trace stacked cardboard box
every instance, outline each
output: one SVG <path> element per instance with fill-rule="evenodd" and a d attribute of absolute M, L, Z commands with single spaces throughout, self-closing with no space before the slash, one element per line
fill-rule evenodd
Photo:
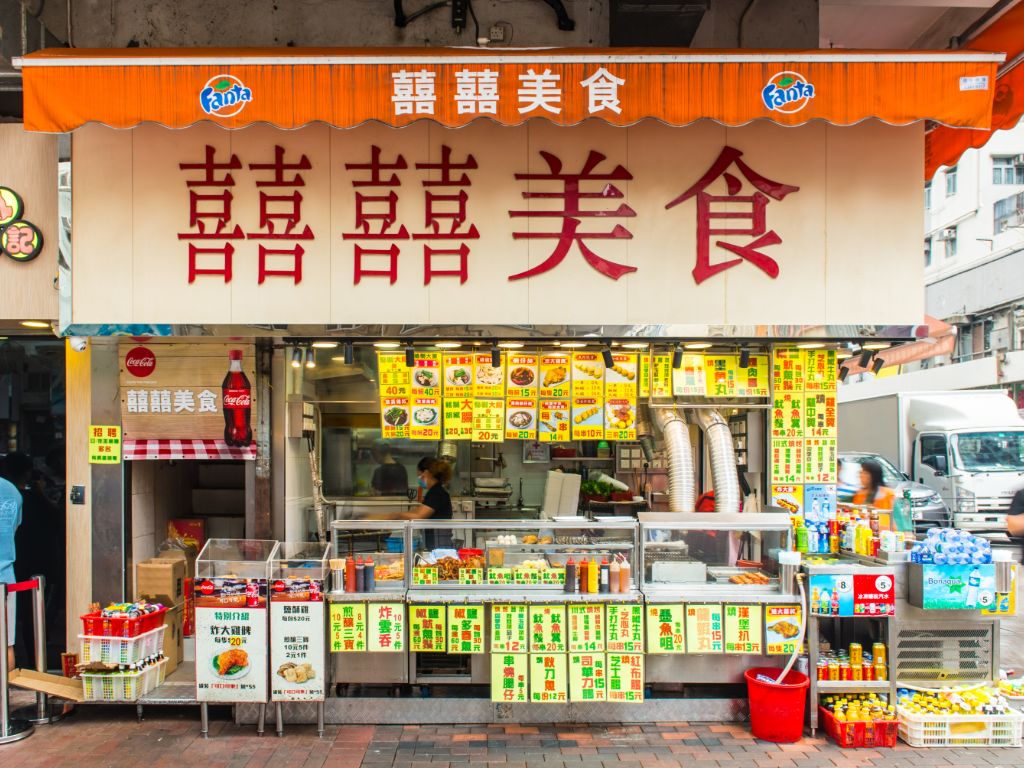
<path fill-rule="evenodd" d="M 170 674 L 184 659 L 184 626 L 186 590 L 191 580 L 187 575 L 190 566 L 184 552 L 171 553 L 165 552 L 161 556 L 136 564 L 136 597 L 161 603 L 169 608 L 165 616 L 164 656 L 168 659 L 166 674 Z"/>

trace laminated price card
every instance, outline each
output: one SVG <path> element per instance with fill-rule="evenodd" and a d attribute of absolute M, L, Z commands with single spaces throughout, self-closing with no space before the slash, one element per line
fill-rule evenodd
<path fill-rule="evenodd" d="M 636 440 L 637 379 L 638 357 L 635 353 L 623 354 L 613 354 L 613 365 L 605 370 L 605 440 Z"/>
<path fill-rule="evenodd" d="M 571 701 L 584 702 L 606 702 L 607 691 L 606 656 L 602 653 L 571 653 L 568 660 L 569 666 L 569 697 Z"/>
<path fill-rule="evenodd" d="M 382 438 L 387 439 L 410 438 L 411 420 L 410 404 L 412 376 L 411 371 L 405 364 L 404 354 L 388 352 L 378 352 L 378 376 L 381 411 L 381 422 Z"/>
<path fill-rule="evenodd" d="M 564 653 L 566 649 L 566 638 L 565 634 L 566 618 L 566 605 L 529 605 L 530 635 L 530 653 Z"/>
<path fill-rule="evenodd" d="M 570 652 L 578 652 L 582 651 L 601 652 L 605 651 L 605 606 L 601 604 L 568 604 L 569 642 L 568 648 Z"/>
<path fill-rule="evenodd" d="M 778 604 L 765 606 L 765 634 L 766 654 L 771 655 L 789 655 L 794 652 L 802 621 L 802 606 L 798 604 Z"/>
<path fill-rule="evenodd" d="M 835 350 L 804 350 L 804 387 L 806 391 L 835 391 L 837 387 L 838 371 L 838 365 L 837 354 Z"/>
<path fill-rule="evenodd" d="M 837 394 L 833 391 L 828 392 L 822 391 L 813 392 L 808 390 L 804 397 L 804 437 L 838 437 L 837 417 Z"/>
<path fill-rule="evenodd" d="M 686 645 L 689 654 L 722 653 L 724 649 L 722 610 L 722 604 L 686 604 Z"/>
<path fill-rule="evenodd" d="M 769 393 L 769 385 L 771 377 L 770 366 L 770 359 L 767 354 L 760 355 L 750 355 L 748 366 L 744 368 L 739 367 L 739 356 L 735 356 L 737 369 L 735 388 L 735 397 L 767 397 Z"/>
<path fill-rule="evenodd" d="M 684 354 L 681 367 L 673 371 L 673 394 L 678 397 L 704 396 L 706 392 L 706 379 L 703 354 Z"/>
<path fill-rule="evenodd" d="M 780 393 L 796 393 L 803 392 L 805 388 L 804 377 L 804 357 L 803 350 L 795 349 L 776 349 L 773 354 L 773 366 L 772 370 L 773 382 L 773 390 L 776 395 Z"/>
<path fill-rule="evenodd" d="M 443 653 L 447 652 L 446 617 L 446 608 L 442 605 L 413 605 L 409 607 L 410 613 L 410 650 L 414 652 L 438 652 Z"/>
<path fill-rule="evenodd" d="M 787 485 L 800 484 L 804 482 L 804 440 L 799 438 L 779 439 L 772 438 L 770 442 L 771 450 L 770 462 L 771 470 L 771 484 Z"/>
<path fill-rule="evenodd" d="M 725 605 L 724 635 L 725 639 L 725 654 L 753 654 L 760 655 L 763 651 L 763 622 L 762 607 L 758 605 Z"/>
<path fill-rule="evenodd" d="M 517 653 L 525 653 L 529 650 L 528 631 L 528 623 L 529 619 L 526 605 L 518 604 L 494 604 L 491 608 L 491 652 L 494 654 L 506 652 Z"/>
<path fill-rule="evenodd" d="M 608 651 L 627 652 L 643 652 L 644 646 L 644 606 L 640 604 L 614 604 L 607 605 L 607 616 L 608 634 L 607 647 Z"/>
<path fill-rule="evenodd" d="M 528 701 L 528 681 L 530 656 L 523 654 L 499 653 L 491 653 L 491 700 L 495 702 L 516 703 L 524 703 Z"/>
<path fill-rule="evenodd" d="M 563 653 L 557 654 L 533 654 L 529 655 L 530 663 L 530 701 L 534 703 L 562 703 L 568 701 L 567 659 L 567 655 Z"/>
<path fill-rule="evenodd" d="M 540 382 L 539 397 L 545 399 L 567 400 L 572 396 L 571 385 L 571 356 L 566 353 L 544 353 L 540 358 Z"/>
<path fill-rule="evenodd" d="M 484 605 L 448 605 L 448 652 L 463 654 L 484 654 Z"/>
<path fill-rule="evenodd" d="M 665 354 L 656 354 L 648 356 L 650 360 L 649 393 L 650 397 L 659 398 L 671 397 L 673 388 L 672 378 L 671 355 Z M 641 390 L 640 397 L 645 398 L 649 394 Z M 643 380 L 641 380 L 641 389 L 643 386 Z"/>
<path fill-rule="evenodd" d="M 608 653 L 607 658 L 608 688 L 608 701 L 616 703 L 641 703 L 644 699 L 644 657 L 640 654 L 626 654 Z"/>
<path fill-rule="evenodd" d="M 412 416 L 410 435 L 411 439 L 436 441 L 441 439 L 442 409 L 442 369 L 440 353 L 416 353 L 412 372 L 410 405 Z"/>
<path fill-rule="evenodd" d="M 572 440 L 597 440 L 604 439 L 604 392 L 605 370 L 601 355 L 589 352 L 575 352 L 572 356 Z"/>
<path fill-rule="evenodd" d="M 443 432 L 445 440 L 470 440 L 472 436 L 473 422 L 473 355 L 465 354 L 444 354 L 443 359 L 443 401 L 444 405 Z"/>
<path fill-rule="evenodd" d="M 367 638 L 366 605 L 362 603 L 336 603 L 330 605 L 330 624 L 331 652 L 365 652 L 367 648 Z"/>
<path fill-rule="evenodd" d="M 406 607 L 404 603 L 370 603 L 367 608 L 367 615 L 369 628 L 367 646 L 368 652 L 401 652 L 405 650 L 405 631 Z"/>
<path fill-rule="evenodd" d="M 682 604 L 661 604 L 657 605 L 649 604 L 647 608 L 646 623 L 647 647 L 647 654 L 662 654 L 685 653 L 685 611 Z"/>
<path fill-rule="evenodd" d="M 571 403 L 570 399 L 560 400 L 541 399 L 539 403 L 538 442 L 566 442 L 570 441 Z"/>
<path fill-rule="evenodd" d="M 802 393 L 784 393 L 776 392 L 773 399 L 771 429 L 771 438 L 802 438 L 804 434 L 804 397 Z"/>

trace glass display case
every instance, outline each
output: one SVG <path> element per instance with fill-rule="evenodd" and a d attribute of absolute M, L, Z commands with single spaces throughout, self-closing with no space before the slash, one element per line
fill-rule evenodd
<path fill-rule="evenodd" d="M 201 578 L 267 579 L 269 562 L 277 556 L 279 542 L 273 540 L 227 539 L 214 538 L 207 541 L 197 559 L 196 576 Z"/>
<path fill-rule="evenodd" d="M 409 564 L 405 555 L 409 545 L 407 535 L 409 522 L 401 520 L 336 520 L 331 525 L 331 542 L 329 591 L 328 596 L 332 602 L 357 601 L 378 596 L 403 596 L 409 582 Z M 368 578 L 368 568 L 372 568 L 372 578 Z"/>
<path fill-rule="evenodd" d="M 743 514 L 708 513 L 683 514 L 666 513 L 640 514 L 641 588 L 648 601 L 670 600 L 757 601 L 793 600 L 791 584 L 781 584 L 777 554 L 781 550 L 792 549 L 793 531 L 789 516 L 777 513 Z"/>

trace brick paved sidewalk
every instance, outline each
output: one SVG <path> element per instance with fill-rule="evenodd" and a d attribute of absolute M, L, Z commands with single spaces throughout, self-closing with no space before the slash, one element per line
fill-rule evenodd
<path fill-rule="evenodd" d="M 682 768 L 840 768 L 859 766 L 884 766 L 888 768 L 929 768 L 933 766 L 1024 766 L 1024 749 L 912 749 L 900 743 L 895 749 L 843 750 L 821 738 L 806 738 L 796 745 L 777 745 L 755 740 L 744 725 L 663 724 L 639 726 L 529 725 L 450 726 L 328 726 L 325 738 L 318 739 L 313 726 L 288 726 L 284 739 L 271 734 L 258 738 L 252 726 L 238 727 L 227 721 L 211 721 L 211 739 L 200 738 L 197 711 L 148 708 L 145 721 L 137 724 L 133 708 L 84 708 L 65 722 L 42 728 L 25 741 L 0 747 L 0 764 L 5 768 L 55 768 L 62 766 L 129 768 L 366 768 Z"/>

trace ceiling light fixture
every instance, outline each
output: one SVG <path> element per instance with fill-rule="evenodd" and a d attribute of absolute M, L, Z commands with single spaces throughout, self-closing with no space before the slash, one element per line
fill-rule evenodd
<path fill-rule="evenodd" d="M 520 349 L 524 347 L 523 342 L 509 341 L 497 343 L 497 347 L 504 349 Z"/>
<path fill-rule="evenodd" d="M 888 342 L 867 342 L 862 345 L 862 349 L 871 350 L 880 350 L 887 349 L 892 345 Z"/>
<path fill-rule="evenodd" d="M 298 369 L 302 367 L 303 361 L 303 350 L 299 347 L 295 347 L 292 349 L 291 360 L 291 367 Z"/>
<path fill-rule="evenodd" d="M 691 342 L 684 345 L 685 349 L 692 350 L 700 350 L 707 349 L 713 346 L 710 342 Z"/>
<path fill-rule="evenodd" d="M 838 350 L 836 353 L 837 360 L 850 359 L 854 354 L 848 350 Z"/>
<path fill-rule="evenodd" d="M 20 321 L 20 325 L 26 328 L 35 329 L 46 329 L 50 328 L 50 323 L 44 321 L 28 320 Z"/>
<path fill-rule="evenodd" d="M 587 347 L 587 342 L 576 341 L 564 341 L 560 342 L 560 346 L 566 348 L 573 349 L 578 349 Z"/>
<path fill-rule="evenodd" d="M 405 365 L 410 368 L 415 366 L 415 351 L 413 346 L 414 345 L 410 344 L 405 347 Z"/>
<path fill-rule="evenodd" d="M 401 344 L 397 342 L 387 341 L 378 341 L 373 344 L 374 347 L 380 349 L 396 349 L 400 348 Z"/>
<path fill-rule="evenodd" d="M 673 350 L 672 361 L 672 369 L 678 369 L 682 367 L 684 353 L 682 346 L 676 345 Z"/>
<path fill-rule="evenodd" d="M 860 354 L 859 361 L 859 365 L 863 368 L 867 368 L 871 360 L 875 353 L 870 350 L 865 350 Z"/>
<path fill-rule="evenodd" d="M 849 372 L 847 366 L 840 366 L 838 376 L 838 380 L 841 382 L 845 381 Z"/>
<path fill-rule="evenodd" d="M 877 376 L 885 364 L 885 360 L 881 357 L 876 356 L 871 368 L 872 372 Z"/>
<path fill-rule="evenodd" d="M 333 349 L 339 346 L 339 342 L 335 341 L 314 341 L 311 346 L 314 348 L 323 349 Z"/>
<path fill-rule="evenodd" d="M 604 364 L 606 368 L 612 368 L 614 365 L 614 361 L 610 346 L 606 346 L 602 351 L 602 357 Z"/>
<path fill-rule="evenodd" d="M 621 346 L 626 349 L 645 349 L 650 345 L 646 342 L 622 342 Z"/>
<path fill-rule="evenodd" d="M 439 341 L 434 345 L 440 349 L 456 349 L 462 346 L 461 342 L 449 341 Z"/>
<path fill-rule="evenodd" d="M 739 357 L 739 367 L 742 369 L 748 368 L 750 364 L 751 354 L 749 350 L 745 348 L 740 350 Z"/>
<path fill-rule="evenodd" d="M 797 348 L 802 349 L 818 349 L 823 347 L 826 345 L 822 342 L 805 342 L 797 344 Z"/>
<path fill-rule="evenodd" d="M 305 367 L 308 369 L 312 369 L 316 367 L 315 353 L 311 347 L 306 349 L 305 356 Z"/>
<path fill-rule="evenodd" d="M 491 368 L 499 368 L 501 365 L 501 352 L 498 346 L 492 346 L 491 353 Z"/>

